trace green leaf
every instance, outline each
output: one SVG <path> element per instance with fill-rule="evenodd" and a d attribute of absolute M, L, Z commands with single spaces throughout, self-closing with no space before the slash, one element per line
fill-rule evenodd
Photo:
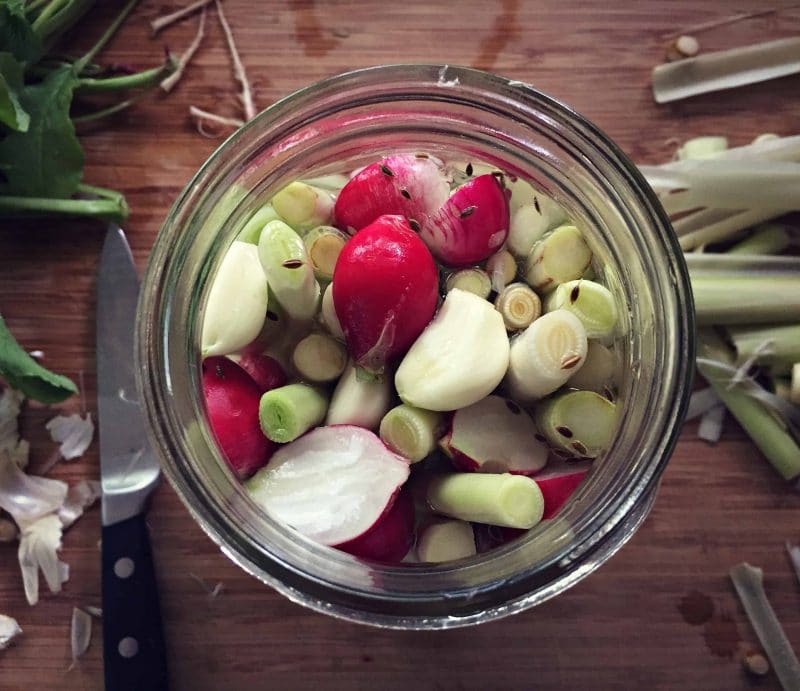
<path fill-rule="evenodd" d="M 12 129 L 22 132 L 26 132 L 30 121 L 30 117 L 20 104 L 18 95 L 23 86 L 23 68 L 10 53 L 0 51 L 0 121 Z"/>
<path fill-rule="evenodd" d="M 20 94 L 20 102 L 30 116 L 30 124 L 27 132 L 12 132 L 0 142 L 0 170 L 7 180 L 0 185 L 0 194 L 57 198 L 69 198 L 77 189 L 82 177 L 84 156 L 69 115 L 70 105 L 76 80 L 70 66 L 66 65 L 53 71 L 40 83 L 26 86 Z"/>
<path fill-rule="evenodd" d="M 0 0 L 0 46 L 3 50 L 8 51 L 19 61 L 31 64 L 36 62 L 42 56 L 42 46 L 41 41 L 26 18 L 22 0 Z"/>
<path fill-rule="evenodd" d="M 29 398 L 48 404 L 59 402 L 78 392 L 76 385 L 68 378 L 54 373 L 41 366 L 27 354 L 14 338 L 8 329 L 1 315 L 0 317 L 0 376 L 13 388 L 21 392 Z"/>

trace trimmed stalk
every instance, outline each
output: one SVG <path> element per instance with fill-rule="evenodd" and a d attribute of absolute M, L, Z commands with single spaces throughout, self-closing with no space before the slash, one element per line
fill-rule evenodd
<path fill-rule="evenodd" d="M 545 302 L 546 311 L 550 312 L 556 309 L 564 309 L 576 315 L 585 327 L 587 338 L 605 340 L 613 338 L 617 322 L 617 312 L 615 300 L 611 292 L 604 286 L 593 281 L 579 279 L 562 284 L 552 293 L 548 297 Z"/>
<path fill-rule="evenodd" d="M 586 359 L 580 369 L 570 377 L 567 383 L 570 387 L 582 390 L 593 391 L 603 395 L 613 384 L 617 374 L 618 362 L 614 351 L 597 341 L 591 339 L 588 343 Z"/>
<path fill-rule="evenodd" d="M 484 270 L 477 268 L 469 268 L 457 271 L 449 275 L 446 281 L 446 288 L 447 292 L 457 289 L 463 290 L 474 294 L 483 299 L 487 299 L 492 290 L 492 283 L 489 276 Z"/>
<path fill-rule="evenodd" d="M 563 283 L 580 277 L 590 264 L 592 257 L 592 253 L 579 230 L 573 225 L 563 225 L 550 232 L 540 241 L 535 244 L 526 262 L 525 278 L 531 287 L 540 292 L 550 292 Z"/>
<path fill-rule="evenodd" d="M 747 390 L 746 382 L 732 383 L 732 377 L 735 372 L 733 365 L 733 356 L 727 347 L 713 332 L 706 329 L 698 333 L 699 353 L 697 368 L 730 412 L 739 422 L 756 445 L 779 474 L 787 480 L 793 480 L 800 475 L 800 448 L 784 424 L 780 421 L 775 413 L 769 409 Z"/>
<path fill-rule="evenodd" d="M 509 250 L 501 250 L 490 257 L 487 262 L 486 267 L 486 271 L 490 277 L 492 289 L 499 293 L 516 278 L 518 268 L 516 260 Z"/>
<path fill-rule="evenodd" d="M 262 431 L 270 440 L 279 443 L 285 443 L 293 441 L 312 428 L 322 423 L 328 409 L 328 399 L 319 389 L 303 384 L 296 383 L 287 385 L 264 393 L 261 398 L 259 408 L 259 418 Z"/>
<path fill-rule="evenodd" d="M 750 275 L 714 278 L 690 274 L 696 312 L 697 324 L 703 325 L 753 324 L 786 321 L 800 321 L 800 274 L 781 281 L 772 278 Z"/>
<path fill-rule="evenodd" d="M 770 367 L 774 376 L 788 373 L 794 363 L 800 361 L 800 324 L 773 324 L 773 325 L 750 327 L 737 327 L 726 329 L 736 351 L 736 364 L 740 365 L 755 358 L 755 362 Z"/>
<path fill-rule="evenodd" d="M 101 78 L 83 78 L 79 80 L 76 89 L 76 93 L 83 95 L 87 94 L 112 92 L 131 89 L 147 89 L 159 85 L 162 80 L 176 71 L 179 63 L 175 56 L 170 54 L 163 65 L 132 74 L 117 77 Z"/>
<path fill-rule="evenodd" d="M 442 417 L 440 413 L 421 409 L 405 404 L 401 404 L 388 412 L 381 421 L 380 428 L 380 436 L 383 442 L 390 448 L 414 463 L 422 460 L 433 451 L 437 443 L 436 434 L 441 425 Z"/>
<path fill-rule="evenodd" d="M 265 204 L 253 214 L 239 233 L 237 239 L 251 244 L 258 245 L 261 233 L 267 223 L 281 218 L 270 204 Z"/>
<path fill-rule="evenodd" d="M 291 227 L 282 221 L 271 221 L 264 226 L 259 239 L 258 254 L 271 289 L 277 300 L 291 317 L 300 320 L 311 319 L 316 313 L 320 295 L 320 287 L 315 278 L 313 268 L 303 241 Z"/>
<path fill-rule="evenodd" d="M 512 395 L 523 400 L 536 400 L 551 393 L 567 382 L 571 375 L 580 369 L 586 357 L 588 345 L 584 326 L 576 316 L 570 312 L 560 309 L 546 314 L 535 321 L 511 343 L 509 365 L 506 377 L 506 383 Z"/>
<path fill-rule="evenodd" d="M 718 154 L 728 149 L 728 141 L 727 137 L 721 136 L 703 136 L 687 140 L 678 150 L 677 154 L 679 160 L 696 160 L 701 159 L 716 158 Z"/>
<path fill-rule="evenodd" d="M 541 315 L 542 307 L 540 297 L 528 286 L 522 282 L 510 284 L 502 290 L 495 300 L 495 307 L 502 315 L 505 326 L 508 331 L 516 331 L 526 328 Z"/>
<path fill-rule="evenodd" d="M 63 216 L 86 217 L 122 224 L 128 219 L 129 210 L 124 198 L 118 201 L 106 199 L 71 199 L 4 196 L 0 196 L 0 216 L 7 217 L 47 216 Z"/>
<path fill-rule="evenodd" d="M 734 279 L 752 277 L 756 277 L 779 281 L 797 277 L 800 273 L 800 257 L 790 256 L 751 255 L 736 255 L 716 253 L 694 253 L 685 255 L 684 259 L 692 276 L 704 278 L 723 278 Z"/>
<path fill-rule="evenodd" d="M 302 378 L 315 383 L 329 382 L 338 378 L 342 373 L 347 363 L 347 353 L 342 343 L 327 335 L 315 333 L 307 336 L 300 341 L 295 347 L 292 358 L 293 364 Z"/>
<path fill-rule="evenodd" d="M 272 205 L 280 216 L 297 231 L 306 231 L 318 226 L 326 224 L 331 220 L 334 202 L 330 193 L 302 182 L 292 182 L 273 196 Z"/>
<path fill-rule="evenodd" d="M 572 391 L 549 398 L 537 407 L 535 419 L 540 433 L 546 437 L 552 446 L 576 457 L 594 458 L 608 448 L 616 428 L 617 409 L 615 405 L 606 398 L 592 391 Z"/>
<path fill-rule="evenodd" d="M 417 556 L 420 562 L 437 563 L 448 562 L 473 556 L 477 553 L 475 540 L 472 525 L 466 521 L 456 520 L 442 520 L 427 526 L 420 535 L 416 548 Z"/>
<path fill-rule="evenodd" d="M 740 255 L 763 255 L 780 254 L 790 246 L 791 239 L 786 227 L 780 224 L 768 223 L 756 229 L 753 234 L 740 241 L 727 250 L 727 254 Z"/>
<path fill-rule="evenodd" d="M 328 331 L 336 338 L 343 341 L 345 338 L 342 328 L 335 310 L 333 299 L 333 283 L 330 283 L 325 289 L 322 299 L 321 310 L 321 318 Z"/>
<path fill-rule="evenodd" d="M 673 227 L 679 238 L 680 247 L 684 250 L 691 250 L 704 245 L 724 241 L 735 237 L 754 225 L 767 221 L 779 214 L 772 208 L 757 208 L 739 212 L 723 209 L 708 209 L 692 214 L 673 223 Z"/>
<path fill-rule="evenodd" d="M 540 522 L 544 511 L 544 501 L 542 493 L 535 481 L 523 475 L 500 474 L 459 473 L 432 478 L 427 491 L 427 501 L 433 511 L 457 519 L 511 528 L 528 529 Z"/>
<path fill-rule="evenodd" d="M 334 270 L 338 257 L 348 238 L 343 232 L 333 226 L 321 225 L 308 232 L 303 238 L 316 275 L 319 280 L 332 281 Z"/>
<path fill-rule="evenodd" d="M 335 388 L 327 414 L 325 425 L 336 425 L 345 424 L 357 426 L 372 430 L 377 429 L 383 417 L 390 408 L 393 393 L 390 376 L 384 376 L 382 380 L 367 381 L 358 378 L 357 370 L 352 361 L 346 367 Z"/>

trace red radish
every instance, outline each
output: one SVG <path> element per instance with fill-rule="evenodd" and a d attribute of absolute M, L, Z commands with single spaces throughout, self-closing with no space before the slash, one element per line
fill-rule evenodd
<path fill-rule="evenodd" d="M 407 553 L 413 543 L 415 518 L 414 506 L 411 493 L 402 488 L 391 506 L 367 532 L 360 536 L 343 544 L 337 545 L 337 548 L 358 557 L 389 563 L 399 563 Z"/>
<path fill-rule="evenodd" d="M 542 470 L 547 460 L 548 448 L 536 438 L 536 428 L 530 416 L 515 403 L 500 396 L 490 395 L 474 404 L 456 411 L 452 418 L 450 432 L 439 442 L 456 467 L 463 470 L 502 473 L 530 474 Z"/>
<path fill-rule="evenodd" d="M 391 508 L 399 489 L 409 477 L 409 464 L 407 460 L 392 452 L 372 432 L 349 424 L 317 428 L 277 450 L 268 465 L 257 473 L 246 485 L 251 497 L 275 520 L 324 545 L 335 546 L 350 543 L 368 533 Z"/>
<path fill-rule="evenodd" d="M 234 473 L 241 479 L 245 479 L 267 463 L 275 448 L 275 444 L 265 437 L 260 428 L 259 417 L 260 388 L 240 366 L 223 355 L 205 358 L 202 367 L 203 388 L 210 424 L 223 454 Z"/>
<path fill-rule="evenodd" d="M 591 462 L 566 461 L 560 460 L 551 460 L 542 472 L 532 476 L 538 485 L 543 495 L 545 503 L 543 521 L 556 515 L 582 482 L 587 474 L 591 466 Z"/>
<path fill-rule="evenodd" d="M 497 547 L 512 541 L 525 534 L 528 530 L 474 523 L 473 528 L 475 539 L 477 552 L 482 553 L 487 552 Z"/>
<path fill-rule="evenodd" d="M 432 255 L 402 216 L 381 216 L 348 241 L 338 258 L 334 272 L 333 289 L 334 307 L 344 333 L 349 352 L 358 366 L 373 374 L 380 374 L 386 365 L 404 355 L 433 317 L 438 299 L 438 273 Z"/>
<path fill-rule="evenodd" d="M 238 362 L 239 366 L 246 371 L 259 387 L 262 393 L 284 386 L 288 381 L 286 373 L 278 361 L 271 357 L 262 353 L 246 351 L 242 355 Z"/>
<path fill-rule="evenodd" d="M 353 233 L 362 229 L 384 214 L 402 215 L 423 227 L 448 198 L 450 191 L 449 183 L 439 163 L 424 154 L 401 154 L 389 156 L 361 170 L 340 191 L 334 209 L 335 222 L 343 230 Z"/>
<path fill-rule="evenodd" d="M 420 235 L 436 258 L 446 265 L 455 267 L 476 264 L 488 258 L 502 246 L 508 236 L 509 222 L 509 203 L 503 184 L 494 175 L 488 174 L 474 178 L 455 191 L 428 223 L 421 226 Z"/>

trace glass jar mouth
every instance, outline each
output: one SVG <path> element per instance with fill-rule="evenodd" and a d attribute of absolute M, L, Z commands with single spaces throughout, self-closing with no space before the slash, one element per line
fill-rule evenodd
<path fill-rule="evenodd" d="M 226 140 L 201 168 L 176 201 L 156 241 L 143 284 L 136 333 L 140 393 L 148 416 L 151 439 L 169 480 L 200 525 L 239 566 L 296 601 L 326 613 L 361 622 L 403 628 L 441 628 L 487 621 L 529 607 L 557 594 L 599 566 L 627 540 L 647 513 L 658 481 L 676 441 L 691 388 L 694 325 L 690 286 L 680 250 L 659 202 L 633 164 L 602 132 L 568 107 L 522 83 L 472 69 L 442 65 L 389 65 L 346 73 L 304 88 L 273 105 Z M 365 563 L 290 533 L 256 511 L 226 468 L 203 421 L 197 362 L 197 317 L 201 312 L 207 281 L 223 248 L 233 239 L 228 218 L 242 213 L 265 190 L 287 181 L 300 163 L 332 164 L 336 156 L 358 154 L 366 134 L 386 150 L 402 140 L 442 147 L 448 142 L 466 154 L 479 151 L 520 175 L 530 175 L 543 190 L 564 200 L 576 216 L 595 229 L 597 246 L 614 269 L 608 277 L 627 302 L 627 416 L 595 479 L 551 524 L 534 529 L 525 539 L 461 564 L 388 567 Z M 234 189 L 244 190 L 233 202 L 224 195 Z"/>

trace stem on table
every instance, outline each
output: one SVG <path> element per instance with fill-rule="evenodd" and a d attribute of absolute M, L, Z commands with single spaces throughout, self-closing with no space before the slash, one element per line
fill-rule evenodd
<path fill-rule="evenodd" d="M 129 210 L 123 197 L 119 200 L 103 199 L 63 199 L 24 197 L 0 196 L 0 217 L 15 217 L 61 215 L 80 217 L 87 217 L 114 222 L 121 224 L 128 218 Z"/>
<path fill-rule="evenodd" d="M 731 328 L 727 330 L 736 352 L 736 364 L 740 365 L 758 354 L 757 363 L 770 366 L 773 375 L 782 375 L 788 373 L 795 362 L 800 362 L 800 323 L 797 324 L 776 324 L 752 327 L 748 326 Z"/>
<path fill-rule="evenodd" d="M 117 17 L 88 52 L 74 63 L 73 68 L 76 74 L 80 74 L 84 69 L 107 43 L 113 36 L 137 4 L 139 0 L 129 0 Z"/>
<path fill-rule="evenodd" d="M 158 85 L 163 78 L 173 73 L 177 66 L 177 61 L 171 54 L 163 65 L 125 76 L 105 78 L 84 78 L 79 80 L 75 91 L 81 94 L 110 92 L 138 88 L 148 88 Z"/>
<path fill-rule="evenodd" d="M 800 321 L 800 275 L 779 279 L 770 277 L 748 276 L 729 276 L 711 277 L 706 275 L 696 276 L 690 274 L 697 321 L 698 325 L 726 325 L 774 323 L 790 321 Z"/>

